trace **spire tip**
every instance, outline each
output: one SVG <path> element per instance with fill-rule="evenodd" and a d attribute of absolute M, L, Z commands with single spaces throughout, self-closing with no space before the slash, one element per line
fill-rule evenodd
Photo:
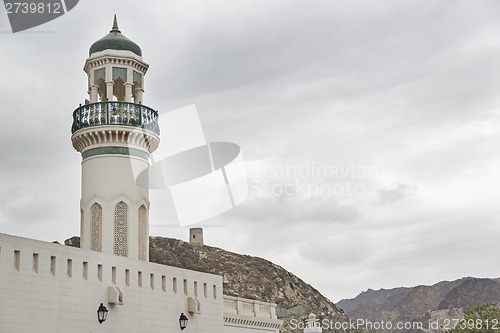
<path fill-rule="evenodd" d="M 116 32 L 120 33 L 121 32 L 118 27 L 116 13 L 114 16 L 113 26 L 111 31 L 109 32 Z"/>

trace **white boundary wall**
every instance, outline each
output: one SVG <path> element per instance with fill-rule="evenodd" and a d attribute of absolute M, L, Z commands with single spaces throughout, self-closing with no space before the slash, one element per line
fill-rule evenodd
<path fill-rule="evenodd" d="M 105 254 L 67 246 L 0 234 L 0 333 L 86 332 L 180 332 L 178 319 L 182 311 L 189 317 L 188 327 L 184 332 L 196 332 L 219 333 L 223 332 L 223 309 L 222 278 L 219 276 Z M 108 304 L 108 289 L 110 287 L 117 287 L 122 291 L 123 305 Z M 102 301 L 109 311 L 107 320 L 101 324 L 97 321 L 97 309 Z M 188 313 L 188 296 L 197 299 L 200 304 L 200 313 Z"/>
<path fill-rule="evenodd" d="M 282 327 L 283 321 L 278 319 L 276 315 L 276 304 L 236 297 L 228 296 L 224 295 L 224 333 L 266 332 L 279 333 L 280 328 Z"/>
<path fill-rule="evenodd" d="M 60 332 L 85 333 L 114 332 L 119 333 L 132 332 L 136 333 L 181 332 L 178 321 L 181 312 L 189 317 L 188 328 L 182 332 L 214 333 L 279 332 L 283 321 L 276 319 L 274 304 L 222 295 L 222 276 L 215 275 L 146 262 L 67 246 L 13 236 L 0 233 L 0 333 L 56 333 Z M 97 321 L 97 310 L 101 302 L 109 309 L 107 320 L 101 324 Z"/>

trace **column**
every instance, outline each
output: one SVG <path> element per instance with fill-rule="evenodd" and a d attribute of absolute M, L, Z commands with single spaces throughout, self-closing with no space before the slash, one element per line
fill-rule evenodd
<path fill-rule="evenodd" d="M 125 101 L 128 102 L 132 102 L 132 88 L 133 84 L 128 82 L 126 82 L 125 84 L 124 82 L 125 92 Z"/>
<path fill-rule="evenodd" d="M 90 103 L 96 103 L 98 100 L 98 86 L 96 85 L 92 85 L 90 88 Z"/>
<path fill-rule="evenodd" d="M 136 89 L 135 90 L 135 94 L 134 103 L 138 104 L 141 103 L 142 105 L 143 101 L 143 97 L 144 89 L 142 88 L 138 88 Z"/>
<path fill-rule="evenodd" d="M 112 81 L 106 81 L 106 96 L 107 100 L 112 101 L 113 101 L 113 90 L 114 82 Z"/>

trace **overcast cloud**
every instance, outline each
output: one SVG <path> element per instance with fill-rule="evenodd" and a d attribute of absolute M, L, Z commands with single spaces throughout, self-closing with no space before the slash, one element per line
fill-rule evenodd
<path fill-rule="evenodd" d="M 0 134 L 0 232 L 50 241 L 61 241 L 79 233 L 80 155 L 71 147 L 71 113 L 86 97 L 87 78 L 82 69 L 91 44 L 109 32 L 115 12 L 122 33 L 140 45 L 150 68 L 145 78 L 145 105 L 164 111 L 196 103 L 208 140 L 239 143 L 249 172 L 250 194 L 244 203 L 229 212 L 204 223 L 206 244 L 242 253 L 264 257 L 298 275 L 332 300 L 355 296 L 362 290 L 426 284 L 468 276 L 500 277 L 498 265 L 500 154 L 500 1 L 423 0 L 401 1 L 295 1 L 285 0 L 249 1 L 109 1 L 85 0 L 62 17 L 28 31 L 12 34 L 5 11 L 0 9 L 0 85 L 2 130 Z M 150 220 L 151 234 L 187 239 L 188 229 L 176 227 L 160 209 L 153 193 Z"/>

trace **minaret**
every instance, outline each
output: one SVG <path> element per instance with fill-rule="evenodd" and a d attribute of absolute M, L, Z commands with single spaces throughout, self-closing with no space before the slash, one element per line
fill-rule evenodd
<path fill-rule="evenodd" d="M 119 30 L 115 14 L 113 26 L 109 34 L 97 41 L 90 47 L 89 56 L 85 63 L 84 70 L 88 76 L 88 92 L 90 100 L 76 109 L 73 113 L 72 140 L 73 146 L 82 156 L 81 233 L 80 248 L 147 261 L 149 257 L 149 198 L 147 186 L 138 186 L 137 177 L 140 173 L 147 174 L 149 163 L 149 155 L 159 146 L 158 112 L 143 104 L 144 78 L 149 65 L 143 61 L 140 47 L 122 34 Z"/>

